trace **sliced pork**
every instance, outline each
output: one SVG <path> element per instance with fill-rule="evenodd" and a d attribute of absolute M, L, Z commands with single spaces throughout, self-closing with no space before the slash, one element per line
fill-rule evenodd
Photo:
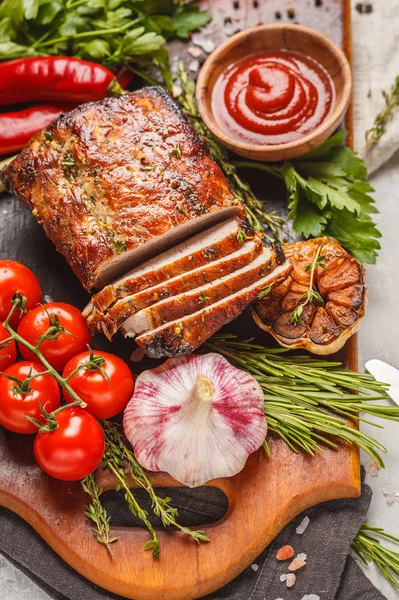
<path fill-rule="evenodd" d="M 240 203 L 233 197 L 225 177 L 215 162 L 210 159 L 205 145 L 165 90 L 159 87 L 148 87 L 121 96 L 83 105 L 56 120 L 43 131 L 33 136 L 27 147 L 0 173 L 4 186 L 26 203 L 58 250 L 62 253 L 86 289 L 101 288 L 137 265 L 203 230 L 234 215 L 243 215 Z"/>
<path fill-rule="evenodd" d="M 182 293 L 198 287 L 202 284 L 209 284 L 224 275 L 228 275 L 250 263 L 262 252 L 263 245 L 259 239 L 249 241 L 239 250 L 207 265 L 173 278 L 161 284 L 146 289 L 140 292 L 117 301 L 106 314 L 96 318 L 97 329 L 103 331 L 110 340 L 125 320 L 134 313 L 168 298 L 170 299 Z M 90 327 L 93 331 L 93 314 L 87 320 Z"/>
<path fill-rule="evenodd" d="M 230 219 L 207 230 L 163 253 L 134 269 L 93 296 L 92 301 L 85 309 L 84 314 L 88 319 L 90 330 L 96 330 L 106 311 L 120 299 L 154 286 L 167 280 L 211 263 L 219 258 L 229 255 L 241 247 L 248 238 L 258 239 L 246 221 L 235 217 Z"/>
<path fill-rule="evenodd" d="M 292 268 L 289 263 L 285 262 L 265 277 L 233 294 L 209 306 L 205 306 L 192 314 L 165 324 L 136 338 L 137 344 L 144 349 L 147 356 L 156 358 L 181 356 L 192 352 L 223 326 L 239 316 L 269 285 L 273 287 L 280 284 L 289 274 Z M 130 331 L 127 327 L 122 329 L 126 336 L 134 335 L 134 331 Z"/>
<path fill-rule="evenodd" d="M 129 336 L 138 335 L 157 328 L 166 323 L 196 312 L 201 307 L 209 306 L 249 286 L 270 273 L 275 266 L 274 253 L 271 248 L 263 248 L 261 254 L 247 266 L 215 280 L 200 287 L 195 288 L 187 292 L 167 298 L 153 305 L 130 316 L 122 325 L 122 331 L 129 331 Z"/>

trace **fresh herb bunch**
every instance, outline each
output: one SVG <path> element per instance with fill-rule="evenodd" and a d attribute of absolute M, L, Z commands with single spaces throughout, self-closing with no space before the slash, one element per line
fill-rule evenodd
<path fill-rule="evenodd" d="M 55 55 L 70 55 L 101 63 L 111 68 L 115 68 L 122 63 L 133 63 L 145 67 L 153 64 L 160 69 L 166 81 L 170 83 L 168 52 L 164 45 L 167 40 L 177 37 L 187 39 L 191 32 L 207 24 L 210 20 L 210 14 L 191 4 L 184 4 L 175 0 L 163 0 L 159 2 L 152 0 L 52 0 L 4 0 L 0 5 L 0 61 L 30 56 Z"/>
<path fill-rule="evenodd" d="M 366 143 L 368 148 L 375 146 L 386 131 L 386 127 L 394 112 L 399 106 L 399 76 L 397 76 L 389 92 L 382 91 L 385 102 L 383 109 L 376 115 L 373 126 L 365 133 Z"/>
<path fill-rule="evenodd" d="M 381 539 L 389 540 L 399 545 L 399 538 L 386 533 L 382 528 L 371 527 L 368 523 L 364 523 L 359 532 L 352 543 L 352 547 L 366 566 L 370 562 L 374 562 L 383 575 L 395 588 L 399 589 L 399 552 L 389 549 L 381 544 Z"/>
<path fill-rule="evenodd" d="M 102 422 L 105 438 L 105 452 L 102 467 L 110 470 L 114 475 L 118 483 L 117 489 L 123 490 L 128 507 L 132 514 L 140 519 L 147 528 L 150 534 L 150 540 L 145 544 L 144 549 L 151 549 L 154 560 L 158 557 L 161 549 L 156 532 L 148 518 L 148 514 L 139 504 L 130 487 L 129 477 L 138 487 L 145 489 L 151 500 L 152 513 L 160 518 L 164 527 L 173 526 L 180 530 L 183 534 L 188 535 L 198 542 L 210 540 L 202 530 L 195 531 L 181 525 L 177 522 L 178 510 L 170 504 L 171 498 L 162 498 L 157 495 L 143 467 L 137 462 L 131 449 L 126 446 L 117 425 L 109 421 Z M 97 536 L 97 541 L 105 546 L 112 556 L 109 545 L 118 539 L 115 537 L 109 538 L 109 526 L 110 518 L 100 500 L 101 491 L 98 487 L 92 475 L 82 481 L 82 488 L 91 496 L 91 503 L 86 509 L 86 515 L 94 524 L 93 529 Z"/>
<path fill-rule="evenodd" d="M 271 240 L 265 231 L 265 225 L 272 233 L 273 239 L 279 239 L 281 229 L 285 220 L 277 216 L 273 213 L 266 213 L 262 202 L 256 198 L 249 185 L 240 178 L 235 167 L 230 160 L 230 155 L 226 148 L 219 143 L 201 119 L 195 99 L 195 83 L 189 78 L 188 74 L 184 69 L 183 63 L 179 61 L 178 70 L 176 77 L 180 80 L 181 86 L 181 92 L 176 94 L 176 99 L 185 113 L 191 121 L 197 133 L 201 135 L 206 141 L 211 157 L 220 167 L 224 173 L 235 196 L 244 204 L 247 214 L 248 219 L 255 231 L 264 233 Z"/>
<path fill-rule="evenodd" d="M 384 464 L 380 452 L 386 452 L 385 447 L 370 436 L 347 425 L 344 419 L 365 420 L 360 418 L 360 413 L 399 422 L 399 407 L 380 405 L 376 402 L 387 398 L 385 391 L 388 386 L 375 380 L 371 375 L 358 373 L 342 368 L 341 363 L 328 361 L 303 355 L 287 355 L 288 350 L 283 348 L 270 349 L 250 341 L 240 341 L 233 335 L 215 335 L 206 343 L 207 347 L 223 355 L 229 360 L 255 377 L 263 389 L 265 401 L 264 407 L 269 429 L 277 434 L 296 452 L 303 450 L 312 455 L 321 448 L 320 444 L 337 447 L 339 440 L 349 442 L 361 448 L 371 456 L 381 468 Z M 264 448 L 269 451 L 266 443 Z"/>
<path fill-rule="evenodd" d="M 236 168 L 254 168 L 271 174 L 278 177 L 284 181 L 288 191 L 290 213 L 288 218 L 293 220 L 293 227 L 296 234 L 306 239 L 326 235 L 336 239 L 361 262 L 375 264 L 380 245 L 378 240 L 381 236 L 371 216 L 378 212 L 374 205 L 374 200 L 370 195 L 374 190 L 366 180 L 367 172 L 365 164 L 350 147 L 342 146 L 347 134 L 344 130 L 333 135 L 320 146 L 299 159 L 271 165 L 252 161 L 234 161 Z"/>

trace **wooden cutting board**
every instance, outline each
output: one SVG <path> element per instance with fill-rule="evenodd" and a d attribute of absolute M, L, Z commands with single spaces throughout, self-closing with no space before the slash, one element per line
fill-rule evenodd
<path fill-rule="evenodd" d="M 18 514 L 29 523 L 48 544 L 71 566 L 94 583 L 122 596 L 139 600 L 188 600 L 205 595 L 227 583 L 249 565 L 291 519 L 307 508 L 330 499 L 358 496 L 360 491 L 359 458 L 356 450 L 344 445 L 335 450 L 327 449 L 313 458 L 295 454 L 278 438 L 270 438 L 271 458 L 267 459 L 262 450 L 252 455 L 241 473 L 231 479 L 220 479 L 210 483 L 224 492 L 228 500 L 228 509 L 221 521 L 204 527 L 211 539 L 210 543 L 200 545 L 176 532 L 162 530 L 158 532 L 162 548 L 160 558 L 154 562 L 150 553 L 142 550 L 148 538 L 147 531 L 139 528 L 112 527 L 112 534 L 120 538 L 113 546 L 114 560 L 96 540 L 83 513 L 87 499 L 79 483 L 65 483 L 51 479 L 40 470 L 33 459 L 31 436 L 18 436 L 0 428 L 0 504 Z M 88 297 L 61 256 L 57 253 L 29 212 L 16 199 L 2 195 L 0 202 L 1 225 L 0 244 L 0 257 L 18 260 L 30 266 L 42 282 L 44 293 L 55 299 L 65 301 L 84 307 Z M 313 0 L 257 0 L 239 0 L 235 9 L 231 0 L 213 0 L 201 3 L 213 13 L 214 20 L 209 29 L 212 40 L 217 44 L 225 39 L 225 33 L 251 24 L 275 22 L 275 11 L 281 12 L 283 22 L 288 20 L 286 9 L 295 5 L 294 20 L 317 29 L 328 35 L 349 53 L 349 0 L 325 0 L 319 8 Z M 267 182 L 256 175 L 251 182 L 261 198 L 263 190 L 268 189 L 268 208 L 284 213 L 286 203 L 284 190 L 273 180 Z M 132 350 L 131 342 L 121 339 L 112 345 L 100 338 L 95 340 L 94 346 L 118 353 L 127 360 Z M 247 335 L 257 333 L 257 339 L 269 344 L 271 339 L 251 326 L 248 315 L 237 320 L 229 330 Z M 356 338 L 351 339 L 339 358 L 352 369 L 357 367 Z M 184 57 L 188 65 L 192 60 L 181 43 L 174 42 L 171 50 L 173 59 Z M 115 482 L 109 473 L 98 472 L 99 485 L 105 490 L 114 489 Z M 166 475 L 160 474 L 151 478 L 155 486 L 179 486 Z M 347 128 L 352 124 L 349 116 Z M 150 360 L 143 365 L 148 368 Z"/>

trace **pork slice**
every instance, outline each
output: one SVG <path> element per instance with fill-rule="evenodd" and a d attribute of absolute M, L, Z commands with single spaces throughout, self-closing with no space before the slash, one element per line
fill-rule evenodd
<path fill-rule="evenodd" d="M 124 276 L 110 284 L 94 295 L 91 302 L 85 310 L 83 315 L 87 316 L 92 313 L 94 308 L 101 313 L 105 313 L 109 307 L 120 299 L 161 283 L 169 279 L 207 264 L 233 252 L 242 246 L 246 238 L 255 235 L 247 222 L 237 218 L 231 218 L 224 222 L 216 225 L 150 260 L 129 272 Z M 245 235 L 239 236 L 238 232 L 242 229 Z"/>
<path fill-rule="evenodd" d="M 0 174 L 6 189 L 17 196 L 28 206 L 58 250 L 62 253 L 86 289 L 101 288 L 132 268 L 185 239 L 234 215 L 243 215 L 241 204 L 234 198 L 224 174 L 208 154 L 205 144 L 167 92 L 162 87 L 147 87 L 121 96 L 83 105 L 60 117 L 34 136 L 17 157 Z"/>
<path fill-rule="evenodd" d="M 262 253 L 248 265 L 243 268 L 233 271 L 228 275 L 219 278 L 207 284 L 165 299 L 153 305 L 130 316 L 122 325 L 121 329 L 122 333 L 137 336 L 157 328 L 167 323 L 198 311 L 200 307 L 210 306 L 222 299 L 247 287 L 269 274 L 275 267 L 274 251 L 270 248 L 263 248 Z"/>
<path fill-rule="evenodd" d="M 173 297 L 213 281 L 221 277 L 229 274 L 249 264 L 262 252 L 263 246 L 260 239 L 247 241 L 242 248 L 223 258 L 168 280 L 160 284 L 119 300 L 99 320 L 97 317 L 97 328 L 104 332 L 109 339 L 113 336 L 126 319 L 134 313 L 165 299 Z M 92 322 L 90 328 L 92 332 Z"/>
<path fill-rule="evenodd" d="M 258 295 L 270 285 L 273 287 L 278 285 L 288 276 L 292 269 L 290 263 L 286 262 L 255 283 L 221 300 L 210 306 L 205 307 L 192 314 L 161 326 L 136 338 L 137 344 L 144 349 L 147 356 L 154 358 L 175 357 L 191 353 L 223 326 L 239 316 L 249 305 L 257 299 Z M 126 332 L 125 336 L 129 336 L 129 332 Z"/>

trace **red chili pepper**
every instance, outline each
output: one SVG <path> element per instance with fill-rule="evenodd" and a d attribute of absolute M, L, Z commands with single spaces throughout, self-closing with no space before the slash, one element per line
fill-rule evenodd
<path fill-rule="evenodd" d="M 0 106 L 31 101 L 55 101 L 79 103 L 99 100 L 105 97 L 114 84 L 119 87 L 114 74 L 106 68 L 98 64 L 74 58 L 58 56 L 32 57 L 14 60 L 0 64 Z"/>
<path fill-rule="evenodd" d="M 38 105 L 24 110 L 0 114 L 0 155 L 9 154 L 18 151 L 23 148 L 34 134 L 44 128 L 61 114 L 69 111 L 75 108 L 76 104 L 55 104 Z"/>
<path fill-rule="evenodd" d="M 127 89 L 133 78 L 133 73 L 127 66 L 123 65 L 117 70 L 115 76 L 120 85 L 123 89 Z"/>

